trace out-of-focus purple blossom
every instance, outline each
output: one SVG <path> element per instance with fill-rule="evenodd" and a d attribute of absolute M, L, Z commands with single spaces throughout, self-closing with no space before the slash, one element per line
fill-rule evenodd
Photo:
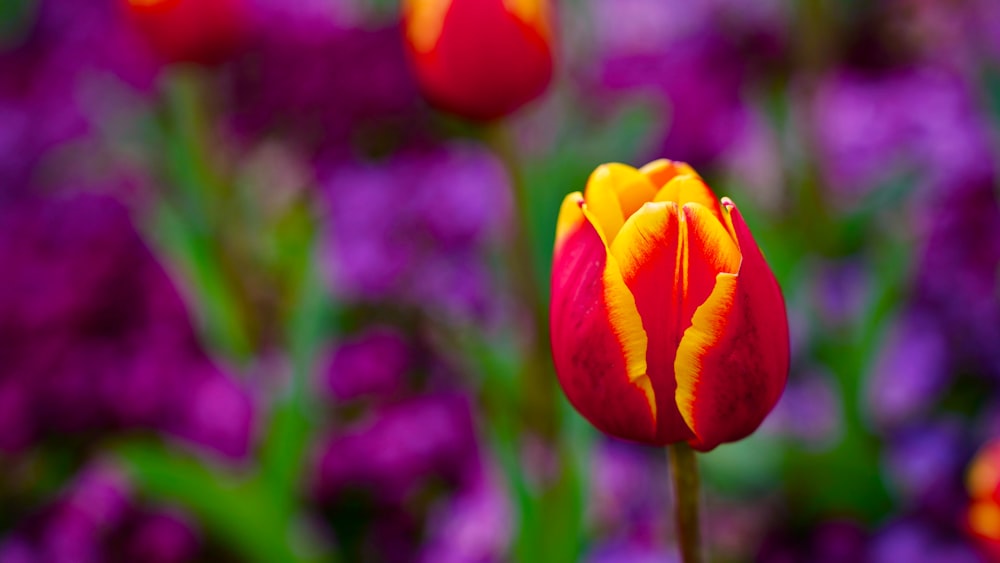
<path fill-rule="evenodd" d="M 54 435 L 83 435 L 134 427 L 169 430 L 230 455 L 242 455 L 249 447 L 252 412 L 247 394 L 211 363 L 201 349 L 180 296 L 163 269 L 137 234 L 124 207 L 111 198 L 84 194 L 44 201 L 25 201 L 0 210 L 0 262 L 8 266 L 0 281 L 0 400 L 8 406 L 0 416 L 6 424 L 0 427 L 0 448 L 7 452 L 19 452 L 37 440 Z"/>
<path fill-rule="evenodd" d="M 260 31 L 249 53 L 233 65 L 227 93 L 231 124 L 239 134 L 255 139 L 264 135 L 277 135 L 292 142 L 309 154 L 338 159 L 352 156 L 355 148 L 352 143 L 363 133 L 377 134 L 380 126 L 403 123 L 416 118 L 421 100 L 405 60 L 401 31 L 395 25 L 371 29 L 353 25 L 353 8 L 310 2 L 307 10 L 289 10 L 282 3 L 260 0 L 257 7 Z M 401 135 L 399 129 L 390 135 Z"/>
<path fill-rule="evenodd" d="M 820 265 L 814 275 L 817 282 L 813 289 L 815 293 L 814 300 L 819 306 L 818 311 L 826 328 L 841 327 L 849 327 L 858 323 L 870 296 L 870 274 L 863 263 L 852 261 L 830 262 Z"/>
<path fill-rule="evenodd" d="M 1000 208 L 991 175 L 975 181 L 953 184 L 934 201 L 932 211 L 928 213 L 927 239 L 921 253 L 916 283 L 917 301 L 941 321 L 949 338 L 948 345 L 959 357 L 955 359 L 970 372 L 1000 377 L 1000 324 L 1000 295 L 998 277 L 1000 270 Z"/>
<path fill-rule="evenodd" d="M 914 506 L 919 506 L 925 513 L 938 515 L 946 521 L 953 521 L 964 507 L 965 499 L 962 472 L 965 463 L 971 453 L 964 441 L 961 424 L 956 420 L 944 420 L 918 424 L 897 432 L 892 436 L 885 454 L 885 467 L 888 477 L 887 481 L 895 486 L 903 497 Z"/>
<path fill-rule="evenodd" d="M 99 464 L 88 467 L 76 477 L 64 494 L 52 504 L 17 527 L 10 536 L 0 542 L 0 563 L 68 563 L 146 561 L 157 563 L 178 563 L 191 560 L 197 553 L 199 541 L 195 532 L 183 518 L 174 513 L 142 507 L 133 502 L 130 483 L 114 466 Z"/>
<path fill-rule="evenodd" d="M 412 366 L 413 360 L 413 351 L 405 339 L 399 332 L 387 327 L 375 327 L 339 344 L 332 353 L 325 371 L 324 383 L 327 391 L 335 398 L 342 401 L 363 397 L 391 398 L 402 388 L 405 376 Z"/>
<path fill-rule="evenodd" d="M 177 513 L 165 511 L 150 512 L 135 519 L 121 532 L 115 541 L 122 544 L 116 551 L 123 561 L 140 561 L 152 563 L 169 563 L 191 561 L 197 553 L 198 537 L 188 522 Z"/>
<path fill-rule="evenodd" d="M 750 6 L 735 0 L 700 0 L 689 2 L 678 0 L 593 0 L 588 3 L 595 28 L 593 34 L 603 54 L 613 57 L 642 53 L 664 53 L 684 39 L 713 32 L 725 32 L 742 40 L 755 36 L 769 35 L 775 40 L 781 40 L 787 32 L 791 13 L 780 0 L 765 0 Z"/>
<path fill-rule="evenodd" d="M 453 497 L 442 503 L 441 510 L 429 517 L 427 537 L 419 559 L 428 563 L 484 563 L 504 561 L 513 530 L 511 509 L 506 490 L 502 487 L 498 476 L 489 471 L 489 465 L 484 465 L 480 475 L 472 483 L 456 493 Z"/>
<path fill-rule="evenodd" d="M 131 28 L 124 24 L 118 3 L 114 0 L 91 0 L 85 4 L 71 0 L 41 0 L 38 4 L 38 11 L 32 32 L 23 47 L 33 54 L 44 54 L 51 63 L 66 71 L 111 72 L 139 87 L 150 87 L 158 69 L 155 57 L 147 50 Z"/>
<path fill-rule="evenodd" d="M 881 346 L 867 384 L 867 402 L 870 416 L 879 428 L 891 428 L 909 420 L 931 407 L 949 382 L 947 342 L 936 319 L 920 311 L 912 311 L 901 316 L 890 328 L 884 342 Z"/>
<path fill-rule="evenodd" d="M 974 72 L 983 59 L 1000 60 L 1000 6 L 991 0 L 965 0 L 958 2 L 935 0 L 895 0 L 888 3 L 895 30 L 907 44 L 923 58 L 967 72 Z"/>
<path fill-rule="evenodd" d="M 745 188 L 747 196 L 752 198 L 760 208 L 777 212 L 788 193 L 785 183 L 780 141 L 777 133 L 760 112 L 751 112 L 741 133 L 735 136 L 731 144 L 721 158 L 728 177 L 727 184 Z"/>
<path fill-rule="evenodd" d="M 651 463 L 647 449 L 607 438 L 595 446 L 591 463 L 590 498 L 587 504 L 589 512 L 588 517 L 595 527 L 608 530 L 636 530 L 635 522 L 655 515 L 660 511 L 655 507 L 664 506 L 668 503 L 667 481 L 659 474 L 667 470 L 663 464 Z"/>
<path fill-rule="evenodd" d="M 658 547 L 643 545 L 636 542 L 618 540 L 599 544 L 585 558 L 586 563 L 670 563 L 679 562 L 680 558 L 676 548 Z"/>
<path fill-rule="evenodd" d="M 973 549 L 957 537 L 948 537 L 942 533 L 941 528 L 916 519 L 905 519 L 892 523 L 879 530 L 872 540 L 869 549 L 868 560 L 872 563 L 893 563 L 899 561 L 905 561 L 915 563 L 985 563 L 981 556 Z"/>
<path fill-rule="evenodd" d="M 171 410 L 177 414 L 164 425 L 168 431 L 234 459 L 244 458 L 249 454 L 255 413 L 253 400 L 245 388 L 213 365 L 206 362 L 188 367 L 193 372 L 185 399 Z"/>
<path fill-rule="evenodd" d="M 97 123 L 108 116 L 91 114 L 86 106 L 83 94 L 87 82 L 106 75 L 115 76 L 130 87 L 145 91 L 151 87 L 157 69 L 152 56 L 122 23 L 114 0 L 99 0 L 83 3 L 72 0 L 42 0 L 38 6 L 38 12 L 31 30 L 23 42 L 7 51 L 0 51 L 0 200 L 18 195 L 13 191 L 25 189 L 36 174 L 36 166 L 51 149 L 68 140 L 82 138 L 94 132 Z"/>
<path fill-rule="evenodd" d="M 487 317 L 492 300 L 482 253 L 500 238 L 510 214 L 508 179 L 499 161 L 488 152 L 473 145 L 455 144 L 431 150 L 404 152 L 378 163 L 342 165 L 334 168 L 324 184 L 325 207 L 328 211 L 326 234 L 326 271 L 335 291 L 347 298 L 365 301 L 387 300 L 436 312 L 442 312 L 467 318 Z"/>
<path fill-rule="evenodd" d="M 432 477 L 460 484 L 479 471 L 480 462 L 473 421 L 468 398 L 457 394 L 432 394 L 377 408 L 365 419 L 329 438 L 323 446 L 317 470 L 317 496 L 322 499 L 332 499 L 346 492 L 359 489 L 369 492 L 382 502 L 398 505 L 422 483 Z"/>
<path fill-rule="evenodd" d="M 649 100 L 660 104 L 668 123 L 667 132 L 657 152 L 700 166 L 708 166 L 750 127 L 750 115 L 742 99 L 750 53 L 762 53 L 764 44 L 774 44 L 783 27 L 780 3 L 762 2 L 763 10 L 734 10 L 735 2 L 679 2 L 648 0 L 598 0 L 591 3 L 597 52 L 593 57 L 599 62 L 585 79 L 594 83 L 586 85 L 588 90 L 629 95 L 644 92 Z M 760 18 L 747 17 L 751 13 L 760 14 Z"/>
<path fill-rule="evenodd" d="M 711 552 L 717 560 L 734 560 L 743 559 L 756 552 L 774 516 L 778 511 L 777 506 L 772 501 L 780 497 L 774 493 L 752 499 L 742 498 L 727 499 L 723 497 L 709 496 L 705 504 L 704 512 L 711 515 L 704 524 L 703 537 L 710 538 Z"/>
<path fill-rule="evenodd" d="M 855 70 L 841 70 L 830 75 L 817 87 L 809 110 L 822 170 L 827 181 L 840 195 L 850 199 L 859 199 L 876 187 L 905 173 L 914 174 L 917 186 L 926 189 L 953 182 L 958 178 L 976 178 L 991 174 L 993 167 L 988 129 L 968 85 L 958 76 L 943 70 L 929 67 L 888 71 L 880 74 Z"/>
<path fill-rule="evenodd" d="M 733 139 L 738 137 L 746 125 L 748 114 L 741 98 L 742 69 L 724 37 L 707 35 L 687 39 L 661 52 L 611 59 L 603 66 L 599 79 L 601 84 L 610 91 L 623 91 L 630 95 L 645 91 L 661 104 L 667 121 L 667 132 L 658 150 L 658 154 L 668 154 L 701 167 L 709 164 L 729 146 Z"/>
<path fill-rule="evenodd" d="M 823 370 L 805 371 L 798 376 L 790 378 L 783 394 L 777 405 L 762 425 L 762 430 L 794 439 L 811 448 L 822 450 L 835 444 L 841 437 L 843 430 L 842 401 L 833 375 Z"/>
<path fill-rule="evenodd" d="M 868 539 L 868 535 L 859 524 L 846 520 L 831 520 L 820 524 L 810 530 L 806 537 L 798 537 L 776 533 L 765 539 L 755 560 L 761 563 L 853 563 L 865 560 Z"/>

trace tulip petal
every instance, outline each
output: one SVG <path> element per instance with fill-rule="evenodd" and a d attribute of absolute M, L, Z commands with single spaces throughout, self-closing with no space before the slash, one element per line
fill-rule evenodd
<path fill-rule="evenodd" d="M 721 206 L 715 195 L 697 174 L 684 174 L 676 176 L 667 182 L 655 195 L 653 201 L 673 201 L 677 203 L 678 207 L 682 207 L 687 203 L 691 202 L 700 204 L 709 209 L 719 222 L 724 222 Z"/>
<path fill-rule="evenodd" d="M 548 23 L 551 18 L 548 12 L 548 4 L 546 0 L 503 0 L 503 4 L 507 10 L 515 15 L 526 24 L 541 31 L 544 36 L 548 37 L 552 34 Z"/>
<path fill-rule="evenodd" d="M 555 253 L 558 253 L 566 239 L 573 233 L 579 230 L 586 219 L 581 208 L 584 202 L 583 195 L 579 192 L 573 192 L 565 197 L 561 205 L 557 221 L 555 245 Z"/>
<path fill-rule="evenodd" d="M 588 210 L 595 217 L 595 223 L 602 232 L 602 236 L 608 240 L 613 240 L 623 224 L 625 219 L 617 196 L 612 187 L 604 182 L 594 181 L 597 174 L 596 170 L 588 182 L 585 191 L 585 199 Z"/>
<path fill-rule="evenodd" d="M 610 254 L 597 219 L 578 193 L 567 196 L 560 213 L 558 238 L 553 263 L 550 320 L 552 350 L 557 374 L 567 397 L 577 410 L 601 431 L 626 439 L 649 443 L 655 436 L 657 412 L 653 388 L 646 373 L 646 336 L 633 297 L 624 283 L 617 262 Z"/>
<path fill-rule="evenodd" d="M 690 326 L 696 309 L 708 299 L 716 284 L 716 276 L 721 273 L 729 273 L 736 274 L 740 269 L 741 257 L 739 249 L 727 229 L 713 214 L 711 210 L 697 203 L 689 203 L 683 205 L 681 216 L 682 230 L 686 230 L 684 254 L 685 267 L 681 277 L 682 283 L 681 293 L 682 306 L 680 312 L 680 334 Z"/>
<path fill-rule="evenodd" d="M 611 252 L 620 265 L 623 278 L 635 299 L 649 343 L 646 357 L 649 376 L 655 391 L 658 425 L 656 443 L 663 444 L 690 439 L 693 435 L 678 411 L 675 401 L 674 355 L 681 335 L 678 323 L 681 300 L 676 282 L 682 266 L 680 251 L 683 247 L 677 205 L 671 201 L 646 204 L 629 218 L 612 244 Z"/>
<path fill-rule="evenodd" d="M 689 442 L 696 449 L 707 452 L 721 443 L 741 439 L 754 431 L 777 401 L 784 387 L 789 367 L 789 347 L 787 317 L 780 289 L 743 219 L 731 201 L 724 199 L 726 225 L 739 246 L 742 257 L 738 275 L 722 272 L 717 275 L 715 287 L 705 302 L 696 310 L 691 324 L 682 337 L 676 356 L 677 387 L 676 398 L 681 414 L 697 437 Z"/>
<path fill-rule="evenodd" d="M 417 52 L 422 53 L 428 53 L 432 51 L 442 33 L 445 17 L 452 3 L 448 0 L 404 0 L 402 7 L 406 22 L 405 29 L 406 36 Z"/>
<path fill-rule="evenodd" d="M 685 163 L 663 159 L 659 159 L 646 164 L 638 170 L 647 177 L 657 191 L 664 186 L 672 179 L 677 176 L 682 175 L 698 176 L 695 170 Z"/>
<path fill-rule="evenodd" d="M 625 220 L 643 205 L 654 197 L 656 189 L 646 176 L 631 166 L 619 163 L 610 163 L 599 166 L 590 176 L 585 192 L 585 197 L 588 208 L 598 217 L 607 240 L 613 241 Z"/>

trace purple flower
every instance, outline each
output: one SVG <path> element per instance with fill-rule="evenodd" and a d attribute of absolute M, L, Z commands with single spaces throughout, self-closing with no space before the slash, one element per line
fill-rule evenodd
<path fill-rule="evenodd" d="M 914 518 L 894 522 L 878 531 L 870 544 L 868 560 L 872 563 L 890 563 L 898 561 L 905 561 L 915 563 L 934 563 L 938 562 L 961 563 L 985 563 L 981 557 L 968 545 L 959 540 L 956 533 L 951 538 L 939 528 Z"/>
<path fill-rule="evenodd" d="M 935 189 L 944 182 L 951 182 L 958 178 L 980 177 L 992 168 L 989 134 L 971 90 L 960 77 L 941 69 L 929 67 L 887 71 L 880 74 L 855 70 L 843 70 L 829 75 L 816 89 L 809 110 L 822 169 L 827 181 L 837 194 L 850 201 L 859 199 L 875 188 L 905 173 L 916 174 L 918 188 Z"/>
<path fill-rule="evenodd" d="M 639 92 L 646 91 L 659 101 L 667 123 L 667 131 L 656 152 L 700 166 L 706 166 L 726 150 L 745 128 L 749 116 L 741 98 L 743 72 L 739 60 L 724 37 L 705 35 L 684 40 L 661 52 L 611 59 L 601 68 L 600 83 L 610 91 Z"/>
<path fill-rule="evenodd" d="M 889 16 L 902 39 L 909 40 L 907 46 L 920 52 L 920 56 L 960 69 L 964 72 L 975 72 L 977 64 L 982 64 L 984 59 L 999 60 L 1000 54 L 1000 7 L 990 0 L 966 0 L 962 2 L 952 2 L 937 0 L 897 0 L 888 4 L 893 9 Z"/>
<path fill-rule="evenodd" d="M 310 155 L 340 159 L 354 154 L 355 142 L 371 136 L 373 145 L 383 146 L 382 142 L 396 142 L 391 138 L 379 139 L 379 128 L 419 119 L 420 97 L 406 63 L 401 32 L 396 26 L 373 28 L 353 27 L 332 9 L 314 4 L 305 10 L 288 10 L 273 2 L 260 2 L 259 17 L 266 20 L 248 54 L 233 64 L 226 90 L 229 121 L 237 132 L 252 139 L 268 135 L 276 135 L 291 142 Z M 402 129 L 389 133 L 398 139 Z"/>
<path fill-rule="evenodd" d="M 432 394 L 377 408 L 361 421 L 329 438 L 323 447 L 317 470 L 317 493 L 320 499 L 333 499 L 346 492 L 360 489 L 370 492 L 383 502 L 397 505 L 431 477 L 459 484 L 479 471 L 480 462 L 470 406 L 466 397 L 455 394 Z"/>
<path fill-rule="evenodd" d="M 656 547 L 648 546 L 626 541 L 613 541 L 600 544 L 591 550 L 584 560 L 588 563 L 673 563 L 681 561 L 676 548 Z"/>
<path fill-rule="evenodd" d="M 164 425 L 165 429 L 194 443 L 233 459 L 245 458 L 249 454 L 255 414 L 253 401 L 245 388 L 223 373 L 215 366 L 207 363 L 189 365 L 191 371 L 185 395 L 178 399 L 172 410 L 174 416 Z"/>
<path fill-rule="evenodd" d="M 755 560 L 764 563 L 795 563 L 804 562 L 829 563 L 851 563 L 864 560 L 869 538 L 864 529 L 855 522 L 847 520 L 833 520 L 824 522 L 809 530 L 805 536 L 797 537 L 786 534 L 774 533 L 765 539 Z"/>
<path fill-rule="evenodd" d="M 870 296 L 870 273 L 865 269 L 864 264 L 855 261 L 826 262 L 818 267 L 814 277 L 818 282 L 814 288 L 815 302 L 819 304 L 819 312 L 823 320 L 828 326 L 851 327 L 858 323 Z"/>
<path fill-rule="evenodd" d="M 167 275 L 136 232 L 124 207 L 109 197 L 78 195 L 56 200 L 26 201 L 0 210 L 0 262 L 9 267 L 0 280 L 0 401 L 9 407 L 0 416 L 7 423 L 0 431 L 0 447 L 15 453 L 30 446 L 35 440 L 54 435 L 86 435 L 133 427 L 169 430 L 233 456 L 248 449 L 252 414 L 246 393 L 213 365 L 199 345 L 183 302 Z"/>
<path fill-rule="evenodd" d="M 40 175 L 62 174 L 67 162 L 39 170 L 40 165 L 54 148 L 69 140 L 78 140 L 91 136 L 99 129 L 101 121 L 109 120 L 113 116 L 95 113 L 88 105 L 85 92 L 93 83 L 102 82 L 106 90 L 116 78 L 119 86 L 146 92 L 150 89 L 157 69 L 152 56 L 120 20 L 115 0 L 96 0 L 85 2 L 70 0 L 44 0 L 39 2 L 37 16 L 24 42 L 5 52 L 0 50 L 0 202 L 30 188 Z M 89 151 L 87 157 L 93 161 L 95 151 Z"/>
<path fill-rule="evenodd" d="M 114 561 L 149 561 L 155 563 L 178 563 L 192 560 L 197 554 L 199 543 L 196 533 L 182 517 L 174 513 L 138 505 L 133 499 L 130 485 L 124 475 L 111 465 L 98 463 L 83 470 L 56 501 L 17 526 L 9 537 L 0 542 L 0 563 L 78 563 Z"/>
<path fill-rule="evenodd" d="M 814 369 L 790 378 L 782 397 L 763 425 L 764 430 L 794 439 L 814 449 L 823 450 L 835 444 L 841 437 L 843 430 L 841 398 L 833 375 L 824 370 Z"/>
<path fill-rule="evenodd" d="M 662 112 L 668 128 L 656 153 L 704 167 L 736 145 L 736 141 L 751 133 L 751 117 L 741 95 L 747 80 L 748 53 L 760 54 L 768 51 L 782 33 L 784 15 L 780 4 L 772 2 L 755 3 L 753 10 L 727 2 L 680 2 L 641 0 L 597 0 L 592 3 L 592 25 L 596 28 L 585 36 L 595 38 L 598 52 L 587 60 L 597 59 L 596 66 L 585 70 L 586 91 L 598 93 L 599 105 L 607 105 L 606 93 L 652 100 Z"/>
<path fill-rule="evenodd" d="M 455 493 L 453 497 L 443 502 L 439 510 L 430 515 L 428 523 L 428 536 L 421 551 L 420 561 L 440 563 L 480 563 L 504 561 L 513 530 L 512 516 L 507 494 L 494 471 L 488 471 L 485 464 L 479 475 L 468 485 Z"/>
<path fill-rule="evenodd" d="M 502 560 L 510 530 L 508 509 L 502 492 L 498 490 L 477 441 L 469 399 L 462 394 L 436 392 L 394 403 L 375 407 L 361 419 L 332 434 L 323 442 L 315 472 L 314 498 L 334 523 L 337 543 L 342 545 L 347 559 L 474 561 Z"/>
<path fill-rule="evenodd" d="M 889 330 L 884 344 L 879 347 L 879 353 L 867 385 L 868 406 L 871 417 L 880 428 L 890 428 L 912 419 L 932 406 L 949 383 L 947 348 L 947 343 L 937 319 L 919 311 L 911 311 L 901 316 Z"/>
<path fill-rule="evenodd" d="M 431 150 L 402 152 L 380 163 L 335 166 L 324 185 L 325 206 L 328 211 L 326 234 L 326 270 L 335 291 L 345 297 L 363 301 L 386 300 L 440 314 L 465 318 L 481 318 L 489 314 L 492 300 L 483 252 L 501 236 L 510 212 L 507 178 L 497 158 L 477 146 L 457 143 Z"/>
<path fill-rule="evenodd" d="M 891 438 L 884 461 L 889 480 L 912 506 L 919 506 L 926 515 L 938 515 L 944 521 L 953 522 L 964 507 L 965 497 L 962 476 L 963 468 L 971 453 L 964 442 L 961 423 L 955 419 L 920 423 L 896 432 Z"/>
<path fill-rule="evenodd" d="M 1000 208 L 994 188 L 993 175 L 977 180 L 952 184 L 935 199 L 927 214 L 927 237 L 922 250 L 916 282 L 916 300 L 938 319 L 957 362 L 971 372 L 1000 377 L 1000 349 L 995 344 L 1000 341 L 1000 295 L 997 291 L 997 273 L 1000 266 Z"/>
<path fill-rule="evenodd" d="M 376 327 L 341 343 L 331 355 L 326 371 L 324 383 L 327 390 L 335 398 L 342 401 L 368 396 L 383 398 L 392 397 L 402 388 L 404 378 L 413 363 L 412 352 L 409 345 L 401 334 L 390 328 Z"/>
<path fill-rule="evenodd" d="M 645 520 L 662 521 L 664 527 L 668 525 L 660 516 L 662 512 L 659 507 L 669 505 L 669 493 L 664 475 L 666 468 L 664 464 L 652 462 L 647 449 L 607 438 L 595 446 L 591 463 L 591 488 L 587 505 L 590 512 L 589 517 L 595 527 L 612 533 L 637 533 L 641 535 L 646 531 L 655 529 L 658 524 L 642 525 Z"/>

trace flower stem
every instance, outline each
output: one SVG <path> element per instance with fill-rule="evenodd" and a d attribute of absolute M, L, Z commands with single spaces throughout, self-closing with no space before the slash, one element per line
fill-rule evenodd
<path fill-rule="evenodd" d="M 668 456 L 672 477 L 674 493 L 676 530 L 683 563 L 698 563 L 702 561 L 700 542 L 699 498 L 700 494 L 696 460 L 694 452 L 687 443 L 679 442 L 668 446 Z"/>
<path fill-rule="evenodd" d="M 523 404 L 519 407 L 525 417 L 525 422 L 529 429 L 548 438 L 553 438 L 558 432 L 558 422 L 555 410 L 556 379 L 553 373 L 549 347 L 548 312 L 541 288 L 536 263 L 536 251 L 533 244 L 530 223 L 529 199 L 518 152 L 510 133 L 503 123 L 497 123 L 486 129 L 486 140 L 504 164 L 510 178 L 514 208 L 511 244 L 506 253 L 507 265 L 516 298 L 529 309 L 532 328 L 532 335 L 524 365 L 519 375 Z"/>

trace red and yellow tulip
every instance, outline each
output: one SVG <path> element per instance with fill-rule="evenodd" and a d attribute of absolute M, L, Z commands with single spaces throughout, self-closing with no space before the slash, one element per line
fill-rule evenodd
<path fill-rule="evenodd" d="M 491 120 L 507 115 L 543 93 L 551 79 L 553 68 L 551 20 L 547 0 L 403 0 L 405 44 L 417 78 L 426 99 L 442 109 L 474 120 Z"/>
<path fill-rule="evenodd" d="M 967 529 L 989 560 L 994 561 L 1000 560 L 1000 441 L 993 441 L 982 447 L 973 460 L 967 475 L 967 488 L 970 500 L 967 516 Z"/>
<path fill-rule="evenodd" d="M 571 404 L 597 428 L 615 437 L 655 445 L 686 441 L 696 450 L 707 451 L 722 443 L 743 439 L 757 428 L 782 394 L 789 367 L 789 335 L 785 306 L 779 286 L 735 204 L 726 197 L 719 201 L 695 171 L 683 163 L 659 160 L 638 169 L 622 164 L 603 164 L 592 173 L 584 193 L 574 192 L 564 199 L 558 220 L 551 285 L 551 344 L 558 378 Z"/>

